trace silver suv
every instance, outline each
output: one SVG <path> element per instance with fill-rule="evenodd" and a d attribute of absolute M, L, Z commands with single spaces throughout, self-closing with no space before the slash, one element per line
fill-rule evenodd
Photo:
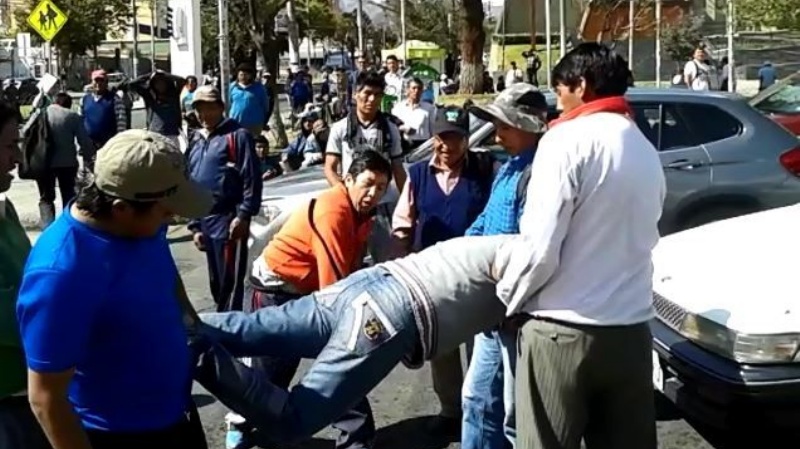
<path fill-rule="evenodd" d="M 677 89 L 654 89 L 632 88 L 627 95 L 635 114 L 634 120 L 646 136 L 659 151 L 667 182 L 667 194 L 660 226 L 663 235 L 723 219 L 800 202 L 800 141 L 788 131 L 750 106 L 743 97 L 720 92 L 699 92 Z M 470 139 L 471 146 L 491 151 L 500 159 L 505 157 L 503 150 L 494 142 L 494 127 L 487 122 L 474 132 Z M 548 103 L 555 107 L 555 95 L 547 92 Z"/>

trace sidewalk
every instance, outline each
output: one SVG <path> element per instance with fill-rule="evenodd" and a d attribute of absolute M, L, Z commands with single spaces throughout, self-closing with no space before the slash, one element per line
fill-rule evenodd
<path fill-rule="evenodd" d="M 33 243 L 41 232 L 39 225 L 39 211 L 38 207 L 39 195 L 35 181 L 31 180 L 23 180 L 15 178 L 10 189 L 5 195 L 13 204 L 22 224 Z M 184 222 L 178 222 L 170 226 L 168 233 L 169 240 L 181 240 L 190 239 Z M 61 213 L 61 207 L 60 198 L 56 202 L 57 215 Z"/>

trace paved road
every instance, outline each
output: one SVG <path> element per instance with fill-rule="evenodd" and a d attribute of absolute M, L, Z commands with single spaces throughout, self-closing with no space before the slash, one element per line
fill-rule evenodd
<path fill-rule="evenodd" d="M 426 418 L 438 412 L 437 400 L 431 389 L 430 373 L 427 366 L 419 370 L 410 370 L 399 366 L 370 395 L 379 431 L 376 449 L 456 449 L 461 446 L 456 442 L 442 441 L 426 436 L 425 428 Z M 208 291 L 204 256 L 193 247 L 185 228 L 176 226 L 170 231 L 171 249 L 186 283 L 188 293 L 197 309 L 210 310 L 212 305 Z M 197 385 L 194 391 L 211 449 L 224 449 L 224 429 L 223 420 L 226 410 Z M 683 421 L 659 423 L 660 449 L 711 449 L 701 437 Z M 24 219 L 30 223 L 36 219 L 38 198 L 34 182 L 28 181 L 15 181 L 8 195 Z M 332 449 L 335 433 L 327 428 L 308 442 L 300 445 L 295 449 Z M 36 237 L 36 232 L 31 232 L 32 239 Z M 303 368 L 309 365 L 305 362 Z"/>

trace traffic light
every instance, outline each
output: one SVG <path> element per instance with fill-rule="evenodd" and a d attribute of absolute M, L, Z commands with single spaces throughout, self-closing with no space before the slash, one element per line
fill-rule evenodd
<path fill-rule="evenodd" d="M 173 8 L 169 6 L 167 6 L 166 13 L 166 28 L 168 32 L 168 33 L 171 37 L 173 34 Z"/>

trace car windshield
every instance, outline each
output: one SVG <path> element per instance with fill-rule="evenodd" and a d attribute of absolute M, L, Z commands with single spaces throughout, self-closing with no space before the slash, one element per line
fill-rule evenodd
<path fill-rule="evenodd" d="M 762 112 L 784 114 L 800 114 L 800 75 L 796 74 L 782 81 L 775 91 L 768 94 L 755 103 L 754 107 L 762 111 Z"/>

